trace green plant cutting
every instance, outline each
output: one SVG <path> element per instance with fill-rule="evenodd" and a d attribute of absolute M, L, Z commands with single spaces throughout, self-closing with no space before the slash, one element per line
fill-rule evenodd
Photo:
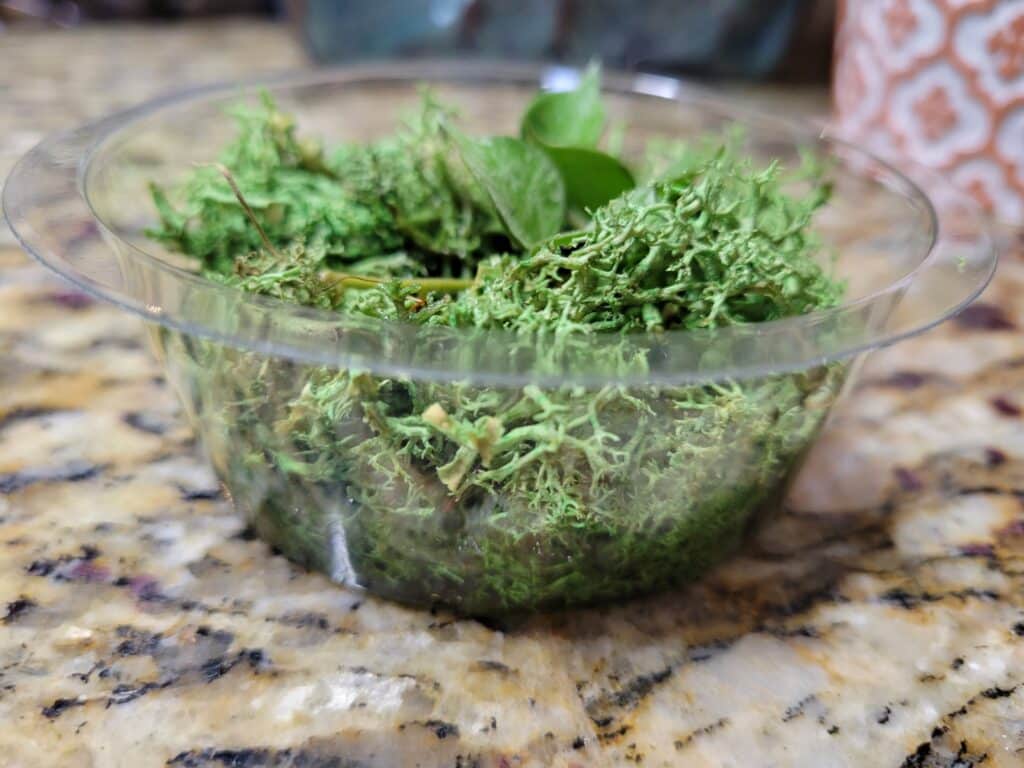
<path fill-rule="evenodd" d="M 204 276 L 241 290 L 337 313 L 339 325 L 364 319 L 430 331 L 502 334 L 507 355 L 536 371 L 552 373 L 580 357 L 616 378 L 637 381 L 658 365 L 659 338 L 785 318 L 837 305 L 844 288 L 828 271 L 810 222 L 830 193 L 823 171 L 812 163 L 789 171 L 774 163 L 760 167 L 742 153 L 742 137 L 653 142 L 645 158 L 631 162 L 610 150 L 599 72 L 591 67 L 574 91 L 537 94 L 522 117 L 519 135 L 479 137 L 464 132 L 456 108 L 425 92 L 418 108 L 392 136 L 328 149 L 304 136 L 271 99 L 234 109 L 239 133 L 215 163 L 197 167 L 180 189 L 151 188 L 161 222 L 150 236 L 192 259 Z M 737 545 L 755 511 L 771 502 L 816 430 L 843 377 L 842 367 L 825 365 L 799 373 L 681 385 L 544 383 L 506 385 L 300 364 L 204 342 L 189 345 L 195 384 L 216 402 L 227 449 L 212 458 L 260 532 L 291 557 L 400 600 L 450 605 L 467 614 L 497 615 L 620 598 L 695 578 Z M 803 193 L 788 192 L 798 176 Z"/>

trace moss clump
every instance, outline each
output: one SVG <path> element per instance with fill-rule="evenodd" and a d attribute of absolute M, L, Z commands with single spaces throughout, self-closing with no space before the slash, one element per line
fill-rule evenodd
<path fill-rule="evenodd" d="M 188 383 L 218 470 L 263 534 L 294 558 L 401 600 L 450 604 L 468 613 L 493 615 L 621 597 L 695 577 L 736 545 L 755 510 L 774 498 L 817 429 L 842 380 L 842 368 L 828 365 L 804 373 L 685 386 L 503 386 L 386 376 L 292 363 L 166 333 L 164 342 Z M 297 136 L 293 124 L 269 102 L 239 113 L 240 133 L 221 158 L 230 178 L 212 168 L 199 169 L 182 190 L 179 204 L 155 189 L 162 225 L 152 236 L 195 258 L 209 278 L 287 301 L 334 310 L 349 318 L 371 317 L 431 328 L 505 333 L 506 354 L 543 373 L 580 357 L 605 372 L 637 376 L 659 365 L 657 334 L 678 329 L 711 329 L 796 315 L 836 304 L 843 288 L 822 269 L 809 221 L 829 195 L 820 179 L 803 198 L 790 196 L 780 167 L 754 168 L 729 142 L 712 148 L 658 147 L 661 171 L 635 182 L 619 161 L 592 147 L 580 148 L 594 178 L 614 169 L 602 184 L 615 195 L 594 208 L 573 207 L 579 165 L 565 165 L 562 146 L 469 139 L 459 132 L 453 111 L 428 97 L 417 115 L 396 136 L 327 153 Z M 565 202 L 554 221 L 504 180 L 511 169 L 552 187 L 534 194 Z"/>

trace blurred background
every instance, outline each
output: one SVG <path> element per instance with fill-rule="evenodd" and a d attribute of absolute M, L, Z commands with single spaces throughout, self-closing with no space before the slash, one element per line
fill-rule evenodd
<path fill-rule="evenodd" d="M 442 57 L 538 60 L 580 64 L 599 58 L 607 68 L 647 71 L 711 81 L 726 93 L 789 115 L 830 119 L 834 130 L 898 163 L 926 165 L 946 173 L 1001 222 L 1024 225 L 1024 0 L 316 0 L 0 0 L 0 76 L 22 119 L 0 149 L 0 169 L 52 127 L 77 115 L 76 104 L 118 106 L 195 83 L 257 75 L 270 71 L 382 58 Z M 65 94 L 61 121 L 48 109 L 51 90 Z"/>
<path fill-rule="evenodd" d="M 828 77 L 836 0 L 0 0 L 0 32 L 10 35 L 40 27 L 71 28 L 109 21 L 153 21 L 170 24 L 184 20 L 234 16 L 273 19 L 289 24 L 312 58 L 320 62 L 403 56 L 478 56 L 584 62 L 597 56 L 608 66 L 718 78 L 751 78 L 825 82 Z"/>

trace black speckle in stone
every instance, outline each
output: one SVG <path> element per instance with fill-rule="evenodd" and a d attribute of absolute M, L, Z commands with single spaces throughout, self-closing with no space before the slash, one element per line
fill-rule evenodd
<path fill-rule="evenodd" d="M 968 755 L 968 748 L 966 740 L 961 740 L 959 746 L 955 760 L 951 765 L 951 768 L 973 768 L 987 760 L 988 754 L 984 753 L 977 755 Z"/>
<path fill-rule="evenodd" d="M 433 731 L 439 740 L 447 739 L 450 736 L 455 737 L 459 737 L 459 730 L 457 725 L 438 720 L 432 719 L 424 722 L 424 726 Z"/>
<path fill-rule="evenodd" d="M 886 705 L 875 721 L 879 724 L 887 724 L 890 720 L 892 711 L 890 706 Z"/>
<path fill-rule="evenodd" d="M 811 694 L 793 705 L 787 708 L 782 717 L 782 722 L 788 722 L 797 718 L 803 716 L 806 706 L 816 699 L 815 695 Z"/>
<path fill-rule="evenodd" d="M 199 670 L 204 682 L 210 683 L 218 679 L 231 671 L 238 662 L 238 658 L 228 660 L 221 656 L 209 660 L 203 663 Z"/>
<path fill-rule="evenodd" d="M 190 489 L 179 487 L 182 500 L 187 501 L 216 500 L 222 498 L 222 492 L 220 488 L 200 489 Z"/>
<path fill-rule="evenodd" d="M 1024 620 L 1016 623 L 1012 626 L 1011 630 L 1013 634 L 1019 637 L 1024 637 Z"/>
<path fill-rule="evenodd" d="M 1005 698 L 1011 696 L 1016 691 L 1016 686 L 1011 688 L 1003 688 L 996 686 L 982 691 L 981 695 L 986 698 L 993 699 Z"/>
<path fill-rule="evenodd" d="M 258 540 L 259 536 L 257 532 L 253 526 L 246 526 L 232 536 L 232 538 L 244 541 L 254 541 Z"/>
<path fill-rule="evenodd" d="M 220 656 L 209 659 L 200 666 L 199 671 L 205 683 L 211 683 L 225 675 L 241 663 L 247 663 L 251 669 L 258 670 L 266 666 L 270 663 L 264 651 L 260 649 L 243 649 L 231 659 Z"/>
<path fill-rule="evenodd" d="M 969 587 L 962 590 L 958 590 L 948 594 L 963 600 L 970 598 L 974 598 L 983 600 L 998 601 L 1001 597 L 999 593 L 993 590 L 987 589 L 978 589 L 973 587 Z M 938 597 L 929 595 L 925 593 L 924 598 L 930 601 L 941 599 Z"/>
<path fill-rule="evenodd" d="M 819 639 L 821 635 L 817 628 L 804 625 L 806 626 L 800 626 L 788 633 L 788 636 L 793 637 L 802 637 L 810 639 Z"/>
<path fill-rule="evenodd" d="M 37 407 L 24 407 L 13 409 L 0 418 L 0 430 L 16 422 L 40 417 L 56 413 L 56 409 Z"/>
<path fill-rule="evenodd" d="M 997 467 L 1005 464 L 1008 459 L 1006 453 L 999 449 L 990 447 L 985 449 L 986 464 L 990 467 Z"/>
<path fill-rule="evenodd" d="M 258 670 L 269 665 L 270 661 L 265 652 L 261 649 L 246 649 L 240 652 L 240 657 L 245 659 L 251 669 Z"/>
<path fill-rule="evenodd" d="M 572 743 L 572 749 L 577 750 L 583 749 L 585 745 L 584 738 L 577 736 Z"/>
<path fill-rule="evenodd" d="M 839 604 L 850 601 L 837 590 L 837 581 L 833 578 L 827 578 L 822 585 L 785 600 L 776 607 L 779 616 L 786 617 L 795 616 L 806 613 L 814 606 L 824 601 Z M 732 641 L 715 641 L 715 646 L 719 648 L 727 648 Z M 695 658 L 691 653 L 691 661 L 702 661 L 709 657 Z"/>
<path fill-rule="evenodd" d="M 924 486 L 919 476 L 911 470 L 903 467 L 898 467 L 893 470 L 896 479 L 901 489 L 907 492 L 913 492 L 921 490 Z"/>
<path fill-rule="evenodd" d="M 74 464 L 57 473 L 52 477 L 43 478 L 49 481 L 77 482 L 91 478 L 99 474 L 102 468 L 98 466 L 81 466 Z"/>
<path fill-rule="evenodd" d="M 923 742 L 917 748 L 914 753 L 908 755 L 901 764 L 900 768 L 924 768 L 926 765 L 926 761 L 933 751 L 930 742 Z"/>
<path fill-rule="evenodd" d="M 116 635 L 123 639 L 115 649 L 115 653 L 120 656 L 129 656 L 152 655 L 158 650 L 162 640 L 161 633 L 152 633 L 126 625 L 116 627 Z"/>
<path fill-rule="evenodd" d="M 636 704 L 652 690 L 657 685 L 668 679 L 673 672 L 670 666 L 650 674 L 639 676 L 629 681 L 626 686 L 612 697 L 612 704 L 618 707 L 632 706 Z"/>
<path fill-rule="evenodd" d="M 102 662 L 98 662 L 84 672 L 74 672 L 68 677 L 72 677 L 80 681 L 84 684 L 88 683 L 92 678 L 93 673 L 98 673 L 101 678 L 109 677 L 110 672 L 108 667 L 104 667 Z"/>
<path fill-rule="evenodd" d="M 965 557 L 978 557 L 991 558 L 995 556 L 994 548 L 991 544 L 983 543 L 964 544 L 959 549 L 960 554 Z"/>
<path fill-rule="evenodd" d="M 233 539 L 237 539 L 243 542 L 254 542 L 259 539 L 259 535 L 255 528 L 251 525 L 247 525 L 241 530 L 230 538 Z"/>
<path fill-rule="evenodd" d="M 60 561 L 51 559 L 39 559 L 34 561 L 26 568 L 26 572 L 31 575 L 45 577 L 51 574 L 60 563 Z"/>
<path fill-rule="evenodd" d="M 42 709 L 42 715 L 51 720 L 55 719 L 71 708 L 82 706 L 85 702 L 80 698 L 58 698 L 51 704 Z"/>
<path fill-rule="evenodd" d="M 503 674 L 508 674 L 513 671 L 508 666 L 501 662 L 494 660 L 485 659 L 477 661 L 478 667 L 484 670 L 496 672 Z"/>
<path fill-rule="evenodd" d="M 604 716 L 606 717 L 592 718 L 592 720 L 597 727 L 602 729 L 607 727 L 613 722 L 614 718 L 610 716 Z"/>
<path fill-rule="evenodd" d="M 134 577 L 124 576 L 119 577 L 112 582 L 114 586 L 129 588 L 135 598 L 141 602 L 163 602 L 168 599 L 161 593 L 159 584 L 156 580 L 149 576 L 144 575 L 132 576 Z"/>
<path fill-rule="evenodd" d="M 36 483 L 55 482 L 77 482 L 94 477 L 101 471 L 101 467 L 78 461 L 73 461 L 62 467 L 39 470 L 0 474 L 0 494 L 12 494 Z"/>
<path fill-rule="evenodd" d="M 120 684 L 114 688 L 107 700 L 106 707 L 126 704 L 145 695 L 155 689 L 167 687 L 170 683 L 159 684 L 152 682 L 148 682 L 138 685 Z"/>
<path fill-rule="evenodd" d="M 613 741 L 618 738 L 625 735 L 632 727 L 628 725 L 624 725 L 615 730 L 598 734 L 598 739 L 602 741 Z"/>
<path fill-rule="evenodd" d="M 329 629 L 329 621 L 325 614 L 317 612 L 306 612 L 304 613 L 291 613 L 281 616 L 277 621 L 283 624 L 300 628 L 316 628 L 321 630 L 325 630 Z"/>
<path fill-rule="evenodd" d="M 135 411 L 126 413 L 122 417 L 123 422 L 134 429 L 146 433 L 156 435 L 163 435 L 166 431 L 166 425 L 159 417 L 155 417 L 151 414 L 144 411 Z"/>
<path fill-rule="evenodd" d="M 0 494 L 11 494 L 32 483 L 32 479 L 27 474 L 11 473 L 6 474 L 0 474 Z"/>
<path fill-rule="evenodd" d="M 227 648 L 234 640 L 234 635 L 230 631 L 224 630 L 214 630 L 207 626 L 203 625 L 198 627 L 195 634 L 201 638 L 207 638 L 217 644 Z"/>
<path fill-rule="evenodd" d="M 101 553 L 97 547 L 90 545 L 83 545 L 79 553 L 74 555 L 68 554 L 62 555 L 56 558 L 45 558 L 34 560 L 26 569 L 27 573 L 34 576 L 45 577 L 49 576 L 61 566 L 76 561 L 89 562 L 98 558 Z M 67 577 L 57 573 L 56 580 L 69 580 Z"/>
<path fill-rule="evenodd" d="M 906 390 L 910 390 L 918 388 L 922 386 L 932 378 L 930 374 L 912 371 L 901 371 L 895 373 L 879 382 L 881 385 Z"/>
<path fill-rule="evenodd" d="M 976 698 L 971 698 L 966 704 L 962 705 L 959 709 L 951 711 L 947 714 L 947 718 L 951 719 L 955 719 L 962 716 L 967 714 L 968 710 L 968 706 L 973 704 Z"/>
<path fill-rule="evenodd" d="M 32 600 L 23 596 L 7 604 L 4 616 L 0 620 L 4 624 L 8 624 L 12 623 L 38 605 Z"/>
<path fill-rule="evenodd" d="M 183 751 L 169 760 L 166 765 L 181 768 L 212 768 L 216 766 L 220 768 L 366 768 L 366 764 L 336 755 L 318 754 L 312 750 L 287 748 L 279 750 L 272 750 L 264 748 L 250 748 L 248 749 L 210 749 Z"/>
<path fill-rule="evenodd" d="M 957 657 L 951 662 L 951 667 L 953 670 L 957 670 L 961 668 L 964 663 L 964 659 L 961 657 Z"/>
<path fill-rule="evenodd" d="M 934 602 L 942 598 L 925 592 L 918 595 L 914 595 L 901 588 L 897 587 L 886 591 L 881 595 L 881 599 L 885 602 L 893 604 L 909 610 L 924 602 Z"/>
<path fill-rule="evenodd" d="M 723 640 L 715 640 L 706 644 L 694 646 L 688 650 L 688 655 L 689 661 L 697 663 L 709 660 L 720 651 L 728 648 L 730 642 Z M 794 611 L 799 613 L 799 609 Z"/>
<path fill-rule="evenodd" d="M 998 396 L 990 400 L 991 405 L 996 412 L 1003 416 L 1014 418 L 1021 416 L 1021 407 L 1004 396 Z"/>

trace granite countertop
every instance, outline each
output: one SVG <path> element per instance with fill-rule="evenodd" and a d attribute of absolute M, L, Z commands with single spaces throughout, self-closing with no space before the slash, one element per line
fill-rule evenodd
<path fill-rule="evenodd" d="M 0 764 L 7 766 L 481 766 L 650 766 L 988 768 L 1024 765 L 1024 337 L 1024 241 L 1011 239 L 998 279 L 982 300 L 953 323 L 876 355 L 812 455 L 787 512 L 761 532 L 748 550 L 690 589 L 613 608 L 540 617 L 507 631 L 396 606 L 339 588 L 286 562 L 248 534 L 220 491 L 144 344 L 140 324 L 71 290 L 26 260 L 0 228 Z M 130 27 L 0 38 L 0 174 L 42 134 L 177 85 L 299 64 L 303 57 L 283 29 L 233 24 L 157 29 Z"/>

